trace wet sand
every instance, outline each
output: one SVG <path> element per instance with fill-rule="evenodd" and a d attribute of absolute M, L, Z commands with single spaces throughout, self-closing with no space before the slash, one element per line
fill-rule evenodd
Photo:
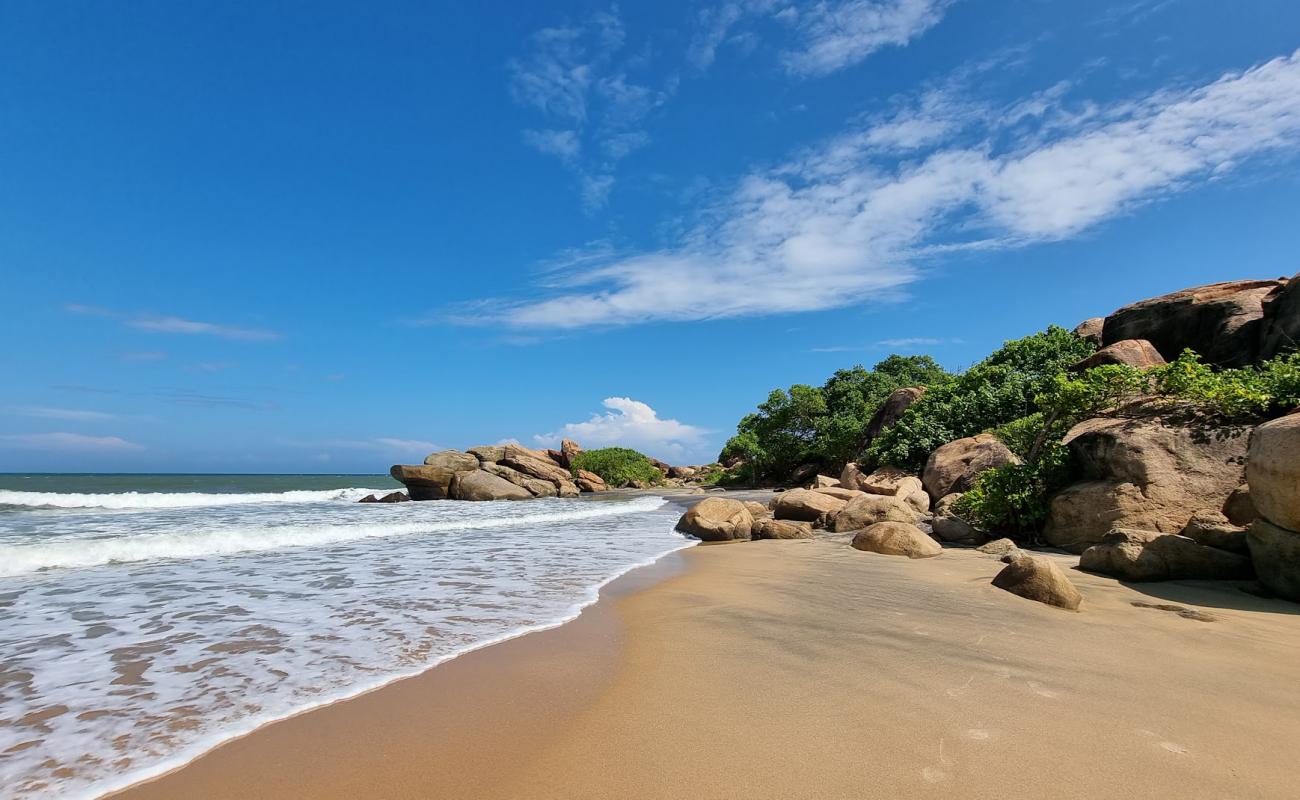
<path fill-rule="evenodd" d="M 1292 754 L 1300 734 L 1300 605 L 1255 598 L 1232 584 L 1165 583 L 1133 588 L 1071 570 L 1086 602 L 1077 615 L 1023 600 L 988 585 L 1001 564 L 972 551 L 951 550 L 924 562 L 857 552 L 838 539 L 698 546 L 618 581 L 574 623 L 487 648 L 372 693 L 276 723 L 211 752 L 182 769 L 117 796 L 125 798 L 417 798 L 715 798 L 1072 797 L 1291 798 L 1300 790 Z M 1134 603 L 1178 605 L 1213 617 L 1209 622 Z"/>

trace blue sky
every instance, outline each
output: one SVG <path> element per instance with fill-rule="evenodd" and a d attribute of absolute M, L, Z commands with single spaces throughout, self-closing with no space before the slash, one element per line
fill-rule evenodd
<path fill-rule="evenodd" d="M 512 439 L 535 445 L 567 433 L 590 446 L 621 442 L 674 461 L 708 461 L 736 422 L 776 385 L 819 383 L 835 369 L 901 352 L 929 352 L 950 368 L 967 366 L 1008 338 L 1106 313 L 1132 300 L 1213 280 L 1288 275 L 1300 270 L 1300 5 L 1288 1 L 1146 0 L 1077 3 L 1042 0 L 848 0 L 718 3 L 91 3 L 0 0 L 0 314 L 6 346 L 0 353 L 0 471 L 380 471 L 433 449 Z"/>

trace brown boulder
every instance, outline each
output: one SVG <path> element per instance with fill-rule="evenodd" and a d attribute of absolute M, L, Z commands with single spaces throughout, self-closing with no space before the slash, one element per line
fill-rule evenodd
<path fill-rule="evenodd" d="M 1231 524 L 1246 527 L 1258 517 L 1258 512 L 1254 505 L 1248 484 L 1244 484 L 1231 492 L 1222 507 L 1222 512 Z"/>
<path fill-rule="evenodd" d="M 579 496 L 581 490 L 574 481 L 565 479 L 554 483 L 558 496 L 562 498 L 573 498 Z"/>
<path fill-rule="evenodd" d="M 526 490 L 534 497 L 554 497 L 558 494 L 555 485 L 549 481 L 533 477 L 504 465 L 488 462 L 481 464 L 481 469 L 506 480 Z"/>
<path fill-rule="evenodd" d="M 1240 280 L 1200 286 L 1145 300 L 1123 307 L 1106 318 L 1103 327 L 1103 346 L 1129 339 L 1147 339 L 1166 360 L 1173 360 L 1187 347 L 1200 354 L 1206 362 L 1220 366 L 1241 366 L 1256 360 L 1264 328 L 1264 301 L 1281 290 L 1284 283 L 1278 280 Z"/>
<path fill-rule="evenodd" d="M 503 456 L 499 459 L 500 463 L 533 477 L 550 481 L 556 484 L 558 489 L 561 482 L 571 482 L 571 477 L 569 472 L 555 463 L 545 454 L 517 445 L 505 445 Z"/>
<path fill-rule="evenodd" d="M 1263 585 L 1280 597 L 1300 603 L 1300 533 L 1278 527 L 1266 519 L 1260 518 L 1251 523 L 1248 534 L 1249 547 L 1258 578 Z"/>
<path fill-rule="evenodd" d="M 886 521 L 874 524 L 854 536 L 851 545 L 855 549 L 887 555 L 906 556 L 913 559 L 928 558 L 941 555 L 942 547 L 914 525 L 900 522 Z"/>
<path fill-rule="evenodd" d="M 848 502 L 867 493 L 858 490 L 836 487 L 830 487 L 826 488 L 818 488 L 810 490 L 820 493 Z"/>
<path fill-rule="evenodd" d="M 771 511 L 765 504 L 755 501 L 742 501 L 753 517 L 756 521 L 765 518 L 771 517 Z"/>
<path fill-rule="evenodd" d="M 757 522 L 754 538 L 759 539 L 810 539 L 815 537 L 811 523 L 785 520 L 778 520 L 765 517 Z"/>
<path fill-rule="evenodd" d="M 605 481 L 596 473 L 581 469 L 577 470 L 575 482 L 582 491 L 593 492 L 600 492 L 607 491 L 608 487 Z"/>
<path fill-rule="evenodd" d="M 450 488 L 451 495 L 454 499 L 468 501 L 523 500 L 534 497 L 529 491 L 485 470 L 476 470 L 472 472 L 456 473 Z"/>
<path fill-rule="evenodd" d="M 647 456 L 647 458 L 653 466 L 654 466 L 666 477 L 671 469 L 670 465 L 656 458 Z"/>
<path fill-rule="evenodd" d="M 841 482 L 837 479 L 829 476 L 818 474 L 815 477 L 811 488 L 817 489 L 828 488 L 835 488 L 842 487 Z"/>
<path fill-rule="evenodd" d="M 445 450 L 430 454 L 424 460 L 424 465 L 443 468 L 452 472 L 465 472 L 474 470 L 479 467 L 479 461 L 476 456 L 456 450 Z"/>
<path fill-rule="evenodd" d="M 1250 559 L 1238 554 L 1205 546 L 1180 535 L 1132 529 L 1116 529 L 1106 534 L 1102 541 L 1084 551 L 1080 560 L 1080 569 L 1109 575 L 1124 580 L 1136 582 L 1188 579 L 1239 579 L 1251 577 L 1252 571 Z"/>
<path fill-rule="evenodd" d="M 913 474 L 905 470 L 890 466 L 882 466 L 871 473 L 855 478 L 856 485 L 850 486 L 846 482 L 844 485 L 874 494 L 889 496 L 895 496 L 901 486 L 910 479 L 916 479 Z"/>
<path fill-rule="evenodd" d="M 688 466 L 671 466 L 668 472 L 668 477 L 677 479 L 688 480 L 697 476 L 699 472 L 699 468 Z"/>
<path fill-rule="evenodd" d="M 795 489 L 778 494 L 773 500 L 771 506 L 774 518 L 810 522 L 819 527 L 826 527 L 845 507 L 847 502 L 826 494 L 804 489 Z"/>
<path fill-rule="evenodd" d="M 750 540 L 755 523 L 748 509 L 740 501 L 710 497 L 697 503 L 685 512 L 676 524 L 676 530 L 706 541 Z"/>
<path fill-rule="evenodd" d="M 1262 424 L 1255 428 L 1249 445 L 1246 474 L 1252 502 L 1259 515 L 1278 527 L 1290 530 L 1300 530 L 1300 413 L 1288 415 Z"/>
<path fill-rule="evenodd" d="M 1300 349 L 1300 280 L 1298 275 L 1289 279 L 1281 290 L 1265 299 L 1263 305 L 1264 321 L 1261 327 L 1261 336 L 1258 355 L 1259 360 L 1268 359 L 1284 353 Z"/>
<path fill-rule="evenodd" d="M 573 460 L 584 451 L 579 444 L 573 440 L 565 438 L 561 440 L 560 450 L 562 458 L 561 464 L 566 467 L 572 467 Z"/>
<path fill-rule="evenodd" d="M 924 394 L 926 387 L 905 387 L 893 391 L 883 402 L 870 419 L 863 433 L 863 437 L 858 449 L 859 454 L 865 452 L 876 438 L 885 430 L 892 426 L 903 416 L 904 412 Z"/>
<path fill-rule="evenodd" d="M 408 495 L 399 491 L 385 494 L 381 497 L 371 494 L 359 500 L 360 503 L 382 503 L 386 504 L 393 503 L 406 502 L 410 500 Z"/>
<path fill-rule="evenodd" d="M 1242 483 L 1247 429 L 1235 426 L 1215 426 L 1200 422 L 1167 422 L 1158 417 L 1130 419 L 1100 418 L 1083 421 L 1064 437 L 1084 477 L 1051 498 L 1049 515 L 1043 534 L 1047 543 L 1080 553 L 1114 528 L 1131 528 L 1178 534 L 1198 509 L 1221 507 L 1228 495 Z"/>
<path fill-rule="evenodd" d="M 1021 597 L 1068 610 L 1077 610 L 1082 601 L 1081 594 L 1059 567 L 1048 558 L 1036 557 L 1021 552 L 1011 556 L 1006 566 L 992 579 L 992 585 Z"/>
<path fill-rule="evenodd" d="M 450 487 L 457 472 L 440 466 L 410 465 L 393 465 L 390 470 L 390 474 L 393 478 L 406 486 L 412 500 L 421 501 L 451 498 Z"/>
<path fill-rule="evenodd" d="M 1102 335 L 1105 318 L 1099 317 L 1093 317 L 1085 320 L 1078 325 L 1073 329 L 1073 333 L 1078 337 L 1094 344 L 1100 346 L 1102 339 Z"/>
<path fill-rule="evenodd" d="M 866 475 L 856 463 L 850 462 L 843 469 L 840 476 L 840 484 L 845 488 L 865 491 L 863 485 Z"/>
<path fill-rule="evenodd" d="M 932 453 L 927 461 L 922 478 L 925 491 L 932 497 L 941 497 L 956 492 L 963 492 L 971 488 L 975 479 L 981 472 L 1007 464 L 1020 463 L 1019 459 L 999 440 L 991 434 L 979 434 L 975 436 L 956 440 L 941 446 Z"/>
<path fill-rule="evenodd" d="M 878 523 L 889 521 L 914 525 L 920 516 L 909 506 L 897 498 L 871 494 L 864 494 L 848 502 L 834 519 L 833 528 L 836 532 L 843 532 L 864 529 Z"/>
<path fill-rule="evenodd" d="M 1203 545 L 1249 556 L 1246 528 L 1232 525 L 1222 513 L 1209 509 L 1196 512 L 1180 534 Z"/>
<path fill-rule="evenodd" d="M 988 542 L 975 548 L 977 552 L 1001 558 L 1013 555 L 1019 552 L 1019 548 L 1014 541 L 1008 538 L 1000 538 Z"/>
<path fill-rule="evenodd" d="M 1072 365 L 1070 369 L 1078 372 L 1104 365 L 1121 364 L 1143 369 L 1164 365 L 1166 361 L 1150 342 L 1145 340 L 1137 339 L 1133 340 L 1123 340 L 1104 347 L 1092 355 Z"/>
<path fill-rule="evenodd" d="M 985 533 L 955 513 L 951 508 L 962 495 L 958 492 L 942 497 L 935 505 L 934 515 L 930 522 L 934 533 L 939 539 L 945 542 L 970 546 L 982 545 L 989 538 Z"/>
<path fill-rule="evenodd" d="M 505 446 L 501 445 L 493 445 L 489 446 L 478 446 L 466 449 L 467 453 L 473 455 L 481 462 L 485 462 L 494 463 L 501 460 L 505 454 Z"/>

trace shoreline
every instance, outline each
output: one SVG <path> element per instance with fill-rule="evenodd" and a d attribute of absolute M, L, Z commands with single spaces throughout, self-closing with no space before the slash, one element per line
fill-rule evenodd
<path fill-rule="evenodd" d="M 853 551 L 836 538 L 691 546 L 616 580 L 572 622 L 475 651 L 374 691 L 282 720 L 220 746 L 179 769 L 113 795 L 134 800 L 171 797 L 634 797 L 987 797 L 1156 795 L 1286 797 L 1291 785 L 1284 743 L 1300 738 L 1300 701 L 1290 689 L 1300 681 L 1300 617 L 1290 604 L 1251 597 L 1232 585 L 1179 582 L 1137 588 L 1071 571 L 1087 601 L 1075 615 L 1012 596 L 988 585 L 1000 562 L 961 549 L 921 562 Z M 1211 615 L 1210 623 L 1138 604 L 1180 603 Z"/>

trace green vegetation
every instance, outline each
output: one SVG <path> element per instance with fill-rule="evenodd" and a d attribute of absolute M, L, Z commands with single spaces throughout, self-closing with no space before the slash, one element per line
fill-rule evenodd
<path fill-rule="evenodd" d="M 836 471 L 859 453 L 863 443 L 863 433 L 872 416 L 892 391 L 909 386 L 936 386 L 951 380 L 951 376 L 929 356 L 904 356 L 892 355 L 868 370 L 860 366 L 835 372 L 821 387 L 797 384 L 787 390 L 775 389 L 755 412 L 742 419 L 734 436 L 724 446 L 719 459 L 725 463 L 737 457 L 745 462 L 738 476 L 749 482 L 784 479 L 801 464 L 810 463 Z"/>
<path fill-rule="evenodd" d="M 598 474 L 610 487 L 621 487 L 633 481 L 638 481 L 653 485 L 662 483 L 664 475 L 643 453 L 627 448 L 612 447 L 583 451 L 573 458 L 570 466 L 575 477 L 578 470 L 586 470 Z"/>

